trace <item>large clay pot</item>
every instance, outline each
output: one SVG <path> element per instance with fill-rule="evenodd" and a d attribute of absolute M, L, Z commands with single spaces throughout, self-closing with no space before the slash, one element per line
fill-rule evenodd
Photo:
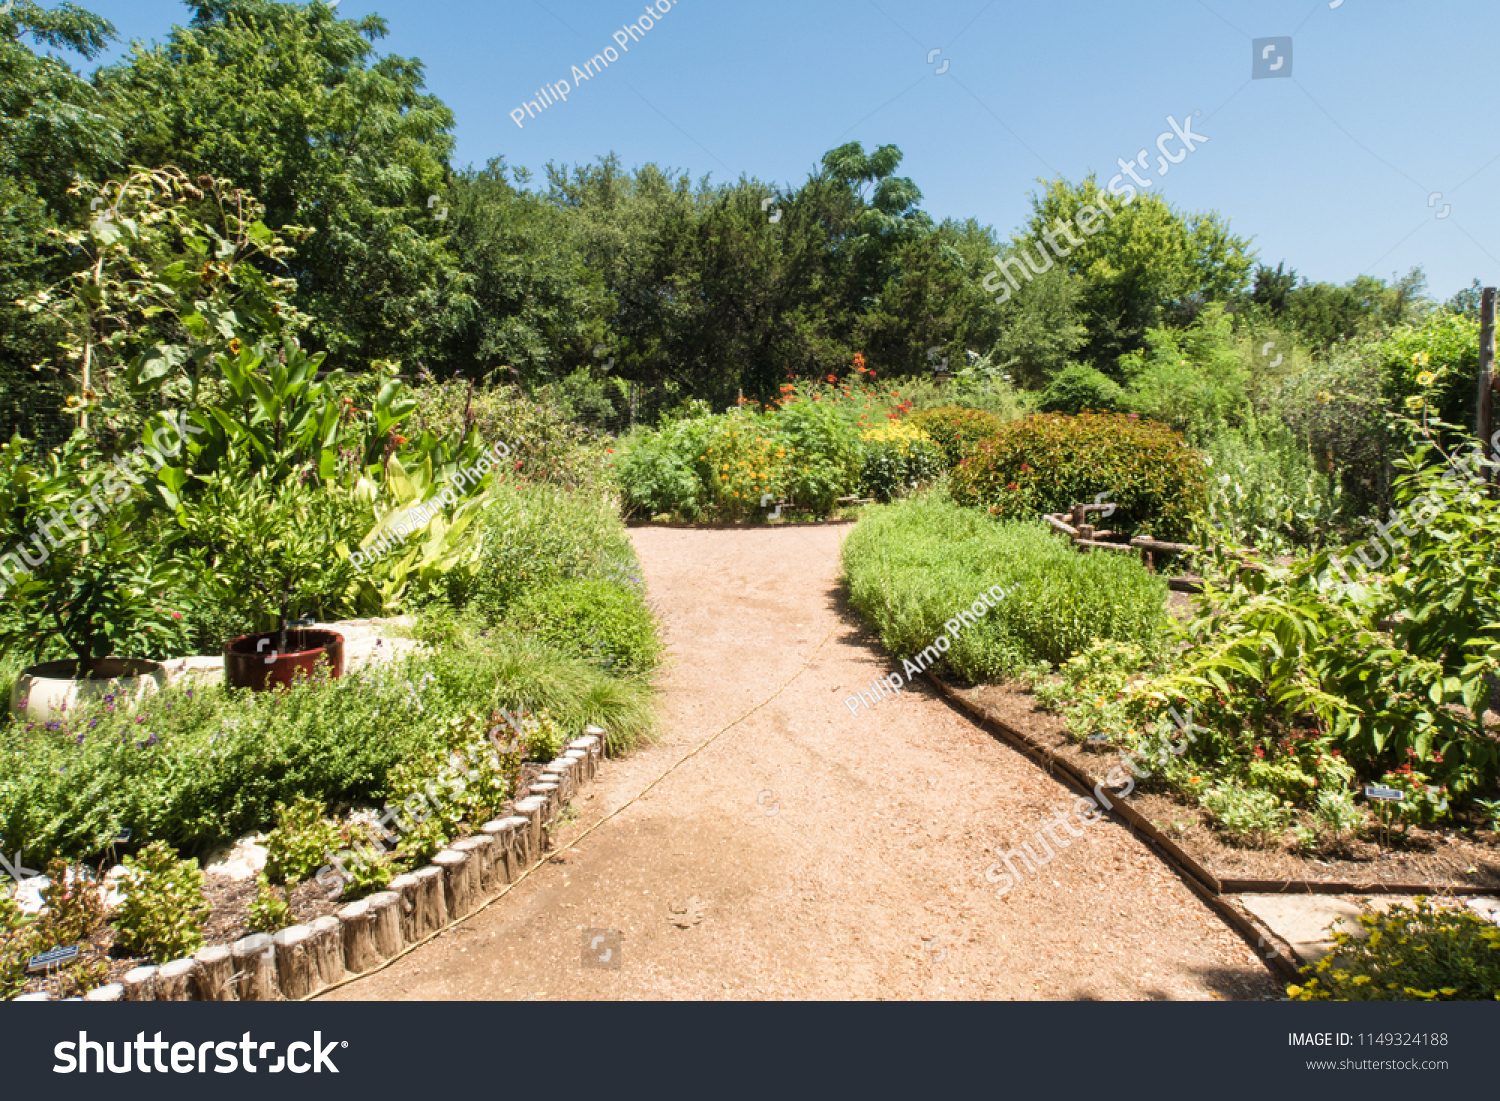
<path fill-rule="evenodd" d="M 226 683 L 232 688 L 249 688 L 256 691 L 289 686 L 297 679 L 312 677 L 320 665 L 328 669 L 333 678 L 341 678 L 345 672 L 344 637 L 337 632 L 314 629 L 294 629 L 288 631 L 288 653 L 277 652 L 278 631 L 243 637 L 230 642 L 225 649 Z"/>
<path fill-rule="evenodd" d="M 92 672 L 79 676 L 80 663 L 75 660 L 49 662 L 27 668 L 18 677 L 13 687 L 10 700 L 12 713 L 29 720 L 43 722 L 57 720 L 75 709 L 80 701 L 98 699 L 113 692 L 126 701 L 137 701 L 165 686 L 168 680 L 165 665 L 156 661 L 109 658 L 96 661 Z"/>

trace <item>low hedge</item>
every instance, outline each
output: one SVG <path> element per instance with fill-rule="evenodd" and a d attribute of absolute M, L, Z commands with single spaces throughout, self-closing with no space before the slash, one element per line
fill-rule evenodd
<path fill-rule="evenodd" d="M 853 605 L 877 631 L 886 650 L 897 658 L 910 658 L 935 644 L 947 622 L 996 585 L 1004 594 L 996 607 L 953 639 L 937 667 L 975 683 L 1006 678 L 1038 664 L 1058 665 L 1086 648 L 1094 638 L 1106 638 L 1155 648 L 1166 630 L 1166 584 L 1129 556 L 1080 555 L 1035 522 L 996 523 L 984 514 L 958 506 L 937 490 L 887 506 L 869 507 L 845 542 L 842 562 Z"/>

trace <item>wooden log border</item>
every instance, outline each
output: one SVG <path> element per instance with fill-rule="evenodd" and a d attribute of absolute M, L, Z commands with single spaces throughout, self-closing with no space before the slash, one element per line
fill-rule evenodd
<path fill-rule="evenodd" d="M 530 825 L 544 841 L 555 823 L 557 788 L 553 785 L 548 797 L 536 798 L 531 819 L 510 817 L 489 824 L 493 829 L 453 841 L 443 863 L 464 877 L 457 890 L 467 907 L 462 914 L 445 913 L 447 883 L 443 867 L 431 866 L 403 875 L 382 892 L 342 907 L 338 917 L 323 917 L 307 926 L 294 925 L 273 935 L 254 935 L 232 945 L 207 946 L 188 959 L 134 969 L 121 983 L 100 988 L 82 1001 L 301 1000 L 362 972 L 348 970 L 351 960 L 346 946 L 354 944 L 356 961 L 370 971 L 451 923 L 473 913 L 509 888 L 510 883 L 545 860 L 544 845 L 528 846 L 518 836 Z M 608 731 L 590 726 L 567 747 L 578 753 L 567 770 L 575 793 L 595 777 L 610 752 Z M 518 792 L 518 803 L 531 797 L 530 790 Z M 44 994 L 15 1000 L 51 1000 Z"/>

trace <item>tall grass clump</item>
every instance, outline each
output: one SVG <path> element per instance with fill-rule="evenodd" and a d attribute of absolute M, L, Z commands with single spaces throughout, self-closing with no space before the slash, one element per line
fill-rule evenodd
<path fill-rule="evenodd" d="M 897 503 L 868 509 L 845 543 L 842 562 L 853 605 L 878 632 L 885 648 L 896 658 L 913 658 L 946 632 L 945 623 L 973 605 L 982 593 L 997 585 L 1005 594 L 998 607 L 954 637 L 938 668 L 973 683 L 1002 679 L 1043 662 L 1054 666 L 1083 651 L 1093 639 L 1110 639 L 1156 649 L 1166 632 L 1166 584 L 1128 556 L 1082 555 L 1034 522 L 998 522 L 981 512 L 960 507 L 938 490 Z"/>

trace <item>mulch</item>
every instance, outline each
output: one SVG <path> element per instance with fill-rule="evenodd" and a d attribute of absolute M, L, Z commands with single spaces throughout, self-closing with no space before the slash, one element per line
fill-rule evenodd
<path fill-rule="evenodd" d="M 1236 846 L 1215 829 L 1208 811 L 1174 792 L 1163 790 L 1148 779 L 1142 781 L 1129 798 L 1132 807 L 1219 879 L 1305 880 L 1309 882 L 1379 884 L 1429 884 L 1436 888 L 1500 888 L 1500 834 L 1478 828 L 1465 830 L 1413 828 L 1404 840 L 1393 834 L 1386 846 L 1366 839 L 1311 853 L 1296 853 L 1285 843 L 1269 850 Z M 1069 739 L 1066 724 L 1060 716 L 1041 710 L 1029 690 L 1015 684 L 953 688 L 958 695 L 1046 747 L 1059 757 L 1101 780 L 1118 762 L 1118 750 L 1080 745 Z"/>

